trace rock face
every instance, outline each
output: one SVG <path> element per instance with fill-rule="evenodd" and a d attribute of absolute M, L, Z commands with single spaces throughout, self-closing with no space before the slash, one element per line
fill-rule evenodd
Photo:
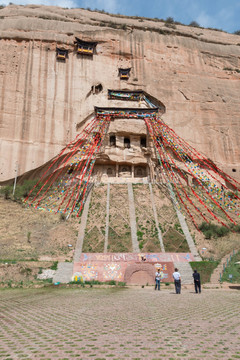
<path fill-rule="evenodd" d="M 35 5 L 23 6 L 11 5 L 0 10 L 0 45 L 1 51 L 0 74 L 1 99 L 0 120 L 1 141 L 0 146 L 0 181 L 5 181 L 14 177 L 17 171 L 18 175 L 39 167 L 51 159 L 68 143 L 75 137 L 84 122 L 94 112 L 94 106 L 108 106 L 107 89 L 123 89 L 136 90 L 141 89 L 158 99 L 166 107 L 162 119 L 192 146 L 209 158 L 236 180 L 240 179 L 240 157 L 239 142 L 240 134 L 239 119 L 240 67 L 240 36 L 228 34 L 220 31 L 209 30 L 178 25 L 174 28 L 167 27 L 161 22 L 113 16 L 80 9 L 65 9 Z M 76 37 L 84 40 L 98 42 L 93 56 L 78 56 L 74 42 Z M 56 47 L 68 49 L 68 56 L 65 61 L 56 61 Z M 118 75 L 119 68 L 131 68 L 129 80 L 121 80 Z M 140 136 L 146 132 L 141 126 L 134 131 Z M 100 92 L 94 90 L 101 84 Z"/>

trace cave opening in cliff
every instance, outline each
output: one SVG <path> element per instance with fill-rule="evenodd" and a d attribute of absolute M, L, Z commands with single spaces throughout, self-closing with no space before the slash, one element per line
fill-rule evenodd
<path fill-rule="evenodd" d="M 147 141 L 146 136 L 141 136 L 140 141 L 140 146 L 146 148 L 147 144 Z"/>
<path fill-rule="evenodd" d="M 101 83 L 98 84 L 94 85 L 91 87 L 91 90 L 94 95 L 95 94 L 99 94 L 103 89 L 103 87 Z"/>
<path fill-rule="evenodd" d="M 116 147 L 116 136 L 114 135 L 110 135 L 110 147 Z"/>
<path fill-rule="evenodd" d="M 98 42 L 93 42 L 80 40 L 80 39 L 76 37 L 76 42 L 75 40 L 77 54 L 82 55 L 88 55 L 92 56 L 95 52 L 96 47 L 97 43 Z"/>
<path fill-rule="evenodd" d="M 77 212 L 77 217 L 81 213 L 90 185 L 97 181 L 104 181 L 116 183 L 144 183 L 151 182 L 166 187 L 174 201 L 193 222 L 198 230 L 199 220 L 207 222 L 212 218 L 228 228 L 229 221 L 235 225 L 240 216 L 239 211 L 239 195 L 223 197 L 223 190 L 238 191 L 239 187 L 237 182 L 189 145 L 186 141 L 178 136 L 160 117 L 165 111 L 165 106 L 143 91 L 135 92 L 127 90 L 108 90 L 108 100 L 117 100 L 116 107 L 94 107 L 96 113 L 89 115 L 78 139 L 74 144 L 70 143 L 66 148 L 69 152 L 64 155 L 58 154 L 64 163 L 58 170 L 49 174 L 49 189 L 54 184 L 56 203 L 50 206 L 54 212 Z M 143 99 L 147 100 L 135 107 L 119 107 L 118 100 L 139 101 Z M 31 202 L 37 209 L 42 199 L 46 208 L 50 208 L 48 201 L 49 197 L 44 193 L 39 200 L 34 198 Z M 95 162 L 94 181 L 90 180 Z M 55 181 L 55 177 L 61 177 L 63 173 L 66 178 Z M 75 168 L 71 166 L 67 174 L 66 167 L 75 163 Z M 76 200 L 80 198 L 80 203 L 76 206 Z M 231 183 L 232 190 L 228 190 Z M 233 172 L 238 171 L 234 167 Z"/>
<path fill-rule="evenodd" d="M 130 138 L 128 137 L 124 137 L 124 148 L 130 148 L 131 147 Z"/>
<path fill-rule="evenodd" d="M 68 50 L 66 49 L 60 48 L 56 48 L 56 56 L 57 60 L 64 61 L 67 59 L 68 55 Z"/>
<path fill-rule="evenodd" d="M 121 80 L 128 80 L 130 76 L 130 72 L 131 68 L 124 69 L 120 68 L 119 69 L 119 76 Z"/>
<path fill-rule="evenodd" d="M 108 177 L 114 177 L 115 175 L 114 169 L 112 167 L 108 167 L 107 172 Z"/>

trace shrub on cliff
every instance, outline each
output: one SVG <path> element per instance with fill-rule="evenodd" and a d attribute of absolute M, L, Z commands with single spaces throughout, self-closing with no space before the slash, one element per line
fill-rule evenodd
<path fill-rule="evenodd" d="M 174 19 L 171 17 L 167 17 L 167 20 L 166 18 L 165 23 L 172 24 L 174 24 Z"/>
<path fill-rule="evenodd" d="M 33 190 L 30 195 L 31 198 L 36 196 L 37 193 L 43 185 L 40 182 L 35 188 L 33 187 L 37 184 L 38 180 L 25 180 L 23 184 L 17 184 L 15 191 L 14 196 L 12 195 L 13 191 L 13 186 L 9 185 L 5 186 L 1 188 L 0 192 L 4 197 L 6 199 L 10 199 L 20 201 L 26 198 L 29 194 L 32 189 L 34 189 Z"/>
<path fill-rule="evenodd" d="M 203 222 L 199 227 L 200 231 L 202 231 L 206 239 L 216 238 L 225 236 L 226 235 L 230 232 L 230 229 L 224 226 L 219 226 L 215 224 Z"/>
<path fill-rule="evenodd" d="M 32 189 L 34 189 L 33 190 L 30 195 L 30 197 L 35 197 L 40 188 L 41 188 L 42 184 L 38 184 L 35 188 L 33 187 L 37 184 L 38 180 L 25 180 L 23 184 L 19 185 L 16 186 L 15 195 L 14 193 L 14 198 L 17 200 L 23 199 L 27 197 Z"/>
<path fill-rule="evenodd" d="M 0 193 L 3 195 L 6 200 L 9 199 L 11 194 L 12 194 L 12 190 L 13 190 L 12 186 L 8 185 L 6 186 L 5 186 L 0 189 Z"/>
<path fill-rule="evenodd" d="M 196 27 L 200 27 L 199 23 L 195 22 L 197 21 L 193 21 L 189 23 L 189 26 Z"/>

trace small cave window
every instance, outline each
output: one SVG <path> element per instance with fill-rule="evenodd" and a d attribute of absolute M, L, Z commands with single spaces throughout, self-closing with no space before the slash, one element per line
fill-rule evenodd
<path fill-rule="evenodd" d="M 141 147 L 145 147 L 146 149 L 146 136 L 142 136 L 140 139 L 140 145 Z"/>
<path fill-rule="evenodd" d="M 56 48 L 56 56 L 57 60 L 64 61 L 68 58 L 68 50 L 59 48 Z"/>
<path fill-rule="evenodd" d="M 119 76 L 121 80 L 128 80 L 130 76 L 130 72 L 131 68 L 123 69 L 119 68 Z"/>
<path fill-rule="evenodd" d="M 96 85 L 93 85 L 91 88 L 92 93 L 95 94 L 99 94 L 103 89 L 103 87 L 101 83 L 100 83 Z"/>
<path fill-rule="evenodd" d="M 234 167 L 232 170 L 232 172 L 236 172 L 237 171 Z"/>
<path fill-rule="evenodd" d="M 127 165 L 126 167 L 122 167 L 121 170 L 121 172 L 126 172 L 124 173 L 130 172 L 130 169 Z"/>
<path fill-rule="evenodd" d="M 134 173 L 134 177 L 139 177 L 141 178 L 146 176 L 146 168 L 144 167 L 137 167 L 136 169 L 135 167 Z"/>
<path fill-rule="evenodd" d="M 112 168 L 108 168 L 107 171 L 107 175 L 113 175 L 113 171 Z"/>
<path fill-rule="evenodd" d="M 87 42 L 80 39 L 76 37 L 76 41 L 75 42 L 76 46 L 77 54 L 84 55 L 88 55 L 92 56 L 94 53 L 97 43 L 95 42 Z"/>
<path fill-rule="evenodd" d="M 94 46 L 88 45 L 77 44 L 77 53 L 80 54 L 93 55 L 94 48 L 92 47 Z"/>
<path fill-rule="evenodd" d="M 115 135 L 111 135 L 110 138 L 110 146 L 112 147 L 116 147 L 116 136 Z"/>
<path fill-rule="evenodd" d="M 124 137 L 124 148 L 130 148 L 131 147 L 130 144 L 130 139 L 128 137 Z"/>
<path fill-rule="evenodd" d="M 138 176 L 142 176 L 143 174 L 143 172 L 141 168 L 138 168 L 136 174 Z"/>

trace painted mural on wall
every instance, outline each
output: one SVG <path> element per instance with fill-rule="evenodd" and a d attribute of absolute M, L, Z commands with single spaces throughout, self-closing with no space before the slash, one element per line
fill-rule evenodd
<path fill-rule="evenodd" d="M 132 272 L 143 271 L 148 267 L 148 273 L 152 273 L 153 280 L 157 268 L 160 268 L 160 270 L 163 274 L 163 281 L 167 282 L 172 281 L 172 274 L 174 270 L 174 265 L 172 261 L 166 262 L 154 261 L 154 258 L 150 258 L 150 259 L 143 262 L 141 261 L 123 261 L 107 262 L 102 259 L 100 260 L 90 261 L 91 257 L 90 257 L 89 261 L 85 260 L 85 262 L 78 262 L 74 263 L 73 275 L 72 279 L 75 280 L 86 281 L 97 280 L 103 282 L 114 280 L 118 282 L 126 281 L 126 273 L 129 273 L 129 268 L 133 269 Z M 149 268 L 153 269 L 149 272 Z M 96 255 L 95 253 L 90 255 Z"/>
<path fill-rule="evenodd" d="M 103 276 L 106 281 L 111 280 L 117 280 L 122 279 L 123 275 L 121 271 L 121 264 L 119 263 L 110 263 L 105 265 L 104 264 Z"/>
<path fill-rule="evenodd" d="M 82 253 L 78 261 L 82 263 L 87 262 L 108 262 L 106 263 L 115 262 L 141 262 L 145 256 L 146 262 L 184 262 L 195 261 L 194 256 L 190 253 L 113 253 L 109 254 L 97 253 Z"/>
<path fill-rule="evenodd" d="M 89 263 L 87 264 L 80 264 L 80 266 L 78 266 L 78 270 L 76 271 L 74 271 L 73 279 L 74 281 L 75 279 L 76 281 L 75 277 L 79 278 L 77 280 L 81 280 L 86 281 L 97 280 L 98 278 L 98 270 L 96 265 Z"/>

